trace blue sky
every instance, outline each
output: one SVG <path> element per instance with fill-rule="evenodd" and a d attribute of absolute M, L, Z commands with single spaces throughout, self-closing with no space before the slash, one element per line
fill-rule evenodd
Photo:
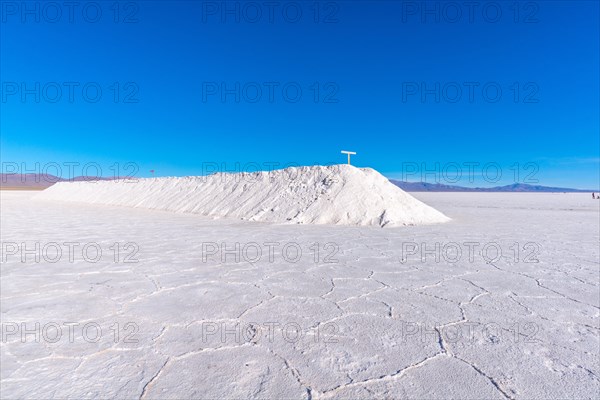
<path fill-rule="evenodd" d="M 3 165 L 54 173 L 54 166 L 77 162 L 76 175 L 84 171 L 84 165 L 100 166 L 105 177 L 113 174 L 115 164 L 135 163 L 135 175 L 193 175 L 215 170 L 251 170 L 286 166 L 346 162 L 340 150 L 356 150 L 354 165 L 374 168 L 391 178 L 475 186 L 491 186 L 516 182 L 595 189 L 600 188 L 599 63 L 599 7 L 597 1 L 481 2 L 473 9 L 460 2 L 352 1 L 332 2 L 226 2 L 187 1 L 112 1 L 80 2 L 73 10 L 61 3 L 2 1 L 0 52 L 1 91 L 0 152 Z"/>

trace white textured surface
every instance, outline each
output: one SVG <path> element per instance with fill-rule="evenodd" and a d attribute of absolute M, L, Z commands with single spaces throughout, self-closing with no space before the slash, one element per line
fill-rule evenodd
<path fill-rule="evenodd" d="M 376 171 L 368 168 L 362 169 L 347 165 L 303 167 L 266 172 L 232 174 L 222 173 L 201 177 L 161 178 L 141 179 L 134 181 L 72 182 L 60 182 L 39 194 L 38 199 L 83 202 L 93 204 L 115 205 L 200 214 L 215 217 L 228 217 L 253 221 L 300 224 L 326 224 L 396 226 L 429 224 L 449 221 L 447 217 L 398 188 Z"/>
<path fill-rule="evenodd" d="M 368 227 L 252 224 L 228 220 L 212 220 L 203 216 L 84 204 L 33 201 L 31 192 L 0 192 L 1 241 L 27 243 L 99 242 L 105 250 L 114 242 L 136 242 L 139 246 L 136 264 L 115 263 L 110 252 L 97 263 L 84 262 L 79 255 L 74 262 L 23 262 L 15 255 L 0 265 L 1 323 L 73 323 L 99 323 L 105 333 L 99 342 L 82 341 L 79 331 L 73 342 L 68 341 L 66 329 L 60 342 L 23 340 L 14 335 L 0 342 L 1 398 L 92 398 L 195 399 L 285 398 L 342 399 L 402 398 L 413 399 L 596 399 L 600 388 L 600 322 L 599 203 L 586 194 L 491 194 L 417 193 L 420 197 L 453 218 L 448 224 L 386 229 Z M 514 243 L 539 242 L 538 264 L 515 262 L 509 254 L 490 265 L 479 257 L 454 263 L 434 260 L 399 262 L 405 241 L 424 243 L 431 249 L 436 242 L 499 242 L 506 251 Z M 337 263 L 315 262 L 310 253 L 297 262 L 284 262 L 278 254 L 272 263 L 264 257 L 258 262 L 213 259 L 202 262 L 202 242 L 226 243 L 229 249 L 237 242 L 296 242 L 306 251 L 315 243 L 338 243 Z M 239 341 L 230 335 L 202 340 L 202 324 L 266 323 L 299 324 L 306 333 L 300 340 L 287 342 L 278 331 L 273 340 Z M 139 325 L 138 343 L 115 342 L 110 326 L 131 322 Z M 464 336 L 472 329 L 474 336 L 451 340 L 440 333 L 445 328 L 460 328 Z M 428 328 L 415 335 L 402 336 L 406 322 Z M 534 336 L 528 324 L 538 329 Z"/>

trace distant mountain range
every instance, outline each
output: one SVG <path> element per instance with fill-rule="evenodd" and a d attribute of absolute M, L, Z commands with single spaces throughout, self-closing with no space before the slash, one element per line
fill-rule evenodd
<path fill-rule="evenodd" d="M 72 181 L 87 181 L 110 180 L 114 178 L 109 178 L 85 176 L 79 176 L 69 179 L 57 177 L 50 174 L 8 174 L 0 173 L 0 189 L 29 190 L 41 190 L 51 186 L 57 182 Z"/>
<path fill-rule="evenodd" d="M 436 183 L 418 182 L 410 182 L 394 180 L 390 179 L 391 182 L 402 189 L 409 192 L 532 192 L 549 193 L 553 192 L 570 193 L 588 193 L 595 192 L 592 190 L 584 190 L 568 188 L 550 187 L 546 186 L 517 183 L 509 185 L 486 188 L 473 188 Z"/>
<path fill-rule="evenodd" d="M 437 183 L 417 182 L 409 182 L 390 179 L 391 182 L 402 189 L 409 192 L 532 192 L 549 193 L 553 192 L 570 193 L 590 193 L 594 190 L 584 190 L 568 188 L 551 187 L 516 183 L 509 185 L 486 188 L 471 188 Z M 112 180 L 113 178 L 82 176 L 66 179 L 47 174 L 2 174 L 0 176 L 0 189 L 27 190 L 41 190 L 51 186 L 56 182 L 73 181 L 81 181 Z"/>

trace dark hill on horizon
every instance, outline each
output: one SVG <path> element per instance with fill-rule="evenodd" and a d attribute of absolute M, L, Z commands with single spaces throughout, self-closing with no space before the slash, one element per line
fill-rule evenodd
<path fill-rule="evenodd" d="M 538 185 L 534 185 L 519 183 L 501 186 L 486 188 L 474 188 L 436 183 L 418 182 L 409 182 L 390 179 L 391 182 L 402 189 L 409 192 L 520 192 L 556 193 L 591 193 L 595 190 L 588 190 L 568 188 L 553 187 Z"/>

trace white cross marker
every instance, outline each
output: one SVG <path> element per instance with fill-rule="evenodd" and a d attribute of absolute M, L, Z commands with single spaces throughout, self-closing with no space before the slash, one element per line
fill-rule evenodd
<path fill-rule="evenodd" d="M 358 153 L 354 152 L 346 151 L 341 151 L 342 154 L 347 154 L 348 158 L 348 165 L 350 165 L 350 157 L 351 155 L 355 155 Z"/>

